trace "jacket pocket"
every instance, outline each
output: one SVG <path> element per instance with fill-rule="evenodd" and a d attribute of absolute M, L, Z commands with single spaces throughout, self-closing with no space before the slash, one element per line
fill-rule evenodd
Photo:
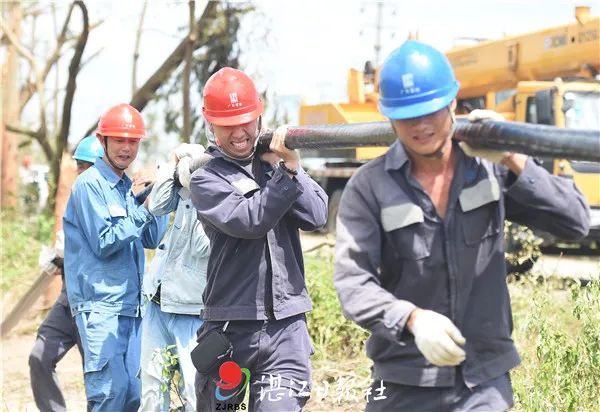
<path fill-rule="evenodd" d="M 412 260 L 418 260 L 426 258 L 430 255 L 430 236 L 428 236 L 424 223 L 424 215 L 422 209 L 413 203 L 404 203 L 386 207 L 381 210 L 381 221 L 385 234 L 395 249 L 395 253 L 403 259 Z"/>
<path fill-rule="evenodd" d="M 467 246 L 472 246 L 476 245 L 488 237 L 493 237 L 499 234 L 501 227 L 499 212 L 500 187 L 496 178 L 492 177 L 484 179 L 471 187 L 463 189 L 459 197 L 459 202 L 463 212 L 462 217 L 462 225 L 464 237 L 464 241 Z"/>
<path fill-rule="evenodd" d="M 106 399 L 110 399 L 115 397 L 114 383 L 111 374 L 110 366 L 107 358 L 98 363 L 93 370 L 86 371 L 84 374 L 86 396 L 89 401 L 100 401 Z"/>

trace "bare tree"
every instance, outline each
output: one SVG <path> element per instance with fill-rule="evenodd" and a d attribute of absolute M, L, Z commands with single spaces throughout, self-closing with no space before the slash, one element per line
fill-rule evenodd
<path fill-rule="evenodd" d="M 71 110 L 76 89 L 76 79 L 80 69 L 82 56 L 86 45 L 90 27 L 87 9 L 83 1 L 78 0 L 71 3 L 61 31 L 56 41 L 56 46 L 42 67 L 39 61 L 31 50 L 21 43 L 19 35 L 1 19 L 0 28 L 10 44 L 19 55 L 28 62 L 31 73 L 30 78 L 21 89 L 19 103 L 19 116 L 5 125 L 7 130 L 23 135 L 38 142 L 51 166 L 51 180 L 48 207 L 53 210 L 60 173 L 60 166 L 63 153 L 66 149 L 71 119 Z M 67 41 L 67 31 L 74 7 L 80 8 L 82 19 L 82 30 L 76 41 L 69 67 L 69 75 L 66 87 L 66 93 L 63 102 L 61 121 L 57 128 L 51 133 L 46 119 L 48 106 L 46 95 L 45 84 L 47 76 L 60 57 L 64 46 Z M 38 126 L 36 130 L 18 126 L 20 114 L 34 93 L 37 97 L 39 108 Z"/>
<path fill-rule="evenodd" d="M 147 0 L 145 0 L 143 4 L 142 10 L 140 14 L 140 19 L 137 31 L 136 32 L 136 39 L 134 49 L 133 63 L 132 74 L 132 96 L 136 92 L 137 88 L 137 65 L 139 57 L 139 51 L 141 36 L 143 30 L 143 26 L 146 12 L 147 8 Z"/>
<path fill-rule="evenodd" d="M 151 100 L 156 97 L 156 92 L 161 86 L 167 82 L 175 70 L 180 66 L 184 59 L 185 55 L 185 48 L 188 40 L 187 35 L 170 54 L 161 65 L 133 95 L 130 104 L 141 112 Z M 207 39 L 214 34 L 203 28 L 216 18 L 218 13 L 218 7 L 220 3 L 216 1 L 209 1 L 204 10 L 201 16 L 196 22 L 199 34 L 194 44 L 194 49 L 198 48 L 207 41 Z M 95 130 L 97 123 L 95 123 L 86 131 L 85 136 L 91 133 Z"/>
<path fill-rule="evenodd" d="M 191 67 L 192 74 L 188 88 L 183 85 L 184 69 L 178 72 L 167 82 L 163 86 L 157 94 L 157 99 L 161 99 L 168 103 L 165 112 L 165 131 L 175 133 L 180 136 L 182 141 L 189 141 L 192 136 L 196 135 L 195 141 L 203 141 L 203 136 L 200 126 L 202 122 L 199 113 L 190 112 L 190 133 L 186 134 L 181 124 L 181 108 L 178 100 L 171 99 L 172 95 L 177 97 L 184 87 L 195 93 L 200 98 L 205 81 L 214 73 L 224 66 L 238 67 L 240 51 L 238 44 L 238 33 L 243 16 L 250 12 L 255 10 L 254 6 L 248 3 L 226 2 L 214 2 L 217 3 L 213 17 L 207 20 L 199 29 L 197 42 L 198 46 L 195 50 Z"/>
<path fill-rule="evenodd" d="M 182 82 L 183 106 L 183 122 L 182 135 L 183 139 L 189 141 L 192 130 L 191 129 L 191 123 L 190 92 L 190 80 L 192 65 L 192 58 L 194 43 L 196 38 L 195 11 L 195 0 L 188 1 L 189 11 L 189 30 L 188 39 L 185 52 L 185 63 Z"/>

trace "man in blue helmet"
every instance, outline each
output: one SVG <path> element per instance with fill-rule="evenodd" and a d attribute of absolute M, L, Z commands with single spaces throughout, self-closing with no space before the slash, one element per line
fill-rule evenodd
<path fill-rule="evenodd" d="M 83 351 L 75 322 L 72 316 L 67 298 L 63 269 L 64 234 L 60 230 L 56 236 L 55 248 L 45 248 L 40 259 L 41 269 L 47 273 L 62 275 L 63 283 L 61 293 L 38 330 L 38 334 L 29 358 L 30 377 L 31 385 L 36 405 L 40 411 L 66 411 L 66 403 L 60 388 L 56 371 L 56 365 L 75 344 L 83 355 Z M 94 164 L 97 158 L 102 157 L 104 153 L 102 146 L 96 137 L 92 135 L 86 137 L 78 144 L 73 156 L 77 164 L 77 170 L 78 176 Z"/>
<path fill-rule="evenodd" d="M 347 316 L 373 333 L 367 343 L 367 354 L 373 361 L 372 384 L 365 409 L 369 411 L 409 410 L 475 410 L 498 411 L 508 409 L 514 404 L 509 372 L 521 360 L 511 338 L 512 322 L 504 259 L 503 224 L 505 218 L 550 232 L 560 238 L 574 240 L 585 236 L 589 228 L 588 204 L 571 180 L 550 175 L 530 158 L 522 154 L 484 151 L 477 152 L 452 140 L 458 84 L 446 56 L 428 45 L 408 40 L 387 58 L 381 69 L 379 109 L 390 121 L 398 138 L 387 153 L 360 168 L 346 186 L 338 212 L 335 269 L 334 279 L 343 310 Z M 499 117 L 495 112 L 479 111 L 470 115 L 472 121 Z"/>

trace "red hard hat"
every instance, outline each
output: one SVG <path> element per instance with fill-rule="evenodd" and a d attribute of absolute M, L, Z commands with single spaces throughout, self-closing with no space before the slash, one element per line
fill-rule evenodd
<path fill-rule="evenodd" d="M 263 105 L 257 92 L 253 81 L 244 72 L 228 67 L 224 67 L 210 77 L 206 83 L 203 92 L 204 103 L 203 114 L 208 122 L 220 126 L 233 126 L 247 123 L 256 119 L 263 113 Z"/>
<path fill-rule="evenodd" d="M 96 136 L 118 137 L 141 138 L 145 137 L 145 128 L 143 119 L 138 110 L 128 104 L 120 104 L 107 110 L 100 118 L 96 132 Z"/>

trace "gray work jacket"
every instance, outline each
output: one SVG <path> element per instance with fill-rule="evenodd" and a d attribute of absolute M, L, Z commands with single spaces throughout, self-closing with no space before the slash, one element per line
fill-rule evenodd
<path fill-rule="evenodd" d="M 150 196 L 150 212 L 157 216 L 167 215 L 175 211 L 174 219 L 165 236 L 161 242 L 143 281 L 143 293 L 149 300 L 155 295 L 159 284 L 161 288 L 160 299 L 162 312 L 195 315 L 199 315 L 203 307 L 202 296 L 206 282 L 206 273 L 210 248 L 209 240 L 197 218 L 196 212 L 191 202 L 189 190 L 179 186 L 174 186 L 174 166 L 165 163 L 160 168 Z"/>
<path fill-rule="evenodd" d="M 504 218 L 549 232 L 563 239 L 576 240 L 586 235 L 589 227 L 589 209 L 584 198 L 571 180 L 552 176 L 530 159 L 518 177 L 506 168 L 481 159 L 468 157 L 454 144 L 455 165 L 445 218 L 439 217 L 429 197 L 410 173 L 411 165 L 402 145 L 397 140 L 387 153 L 360 168 L 347 185 L 339 206 L 334 281 L 345 315 L 373 333 L 367 343 L 367 353 L 374 363 L 373 378 L 415 386 L 453 386 L 456 371 L 455 367 L 437 367 L 427 362 L 415 345 L 413 335 L 404 328 L 409 315 L 415 307 L 436 311 L 451 319 L 466 338 L 466 359 L 462 365 L 464 382 L 471 387 L 503 374 L 520 363 L 520 359 L 511 338 L 512 320 L 504 257 L 503 224 Z"/>
<path fill-rule="evenodd" d="M 303 259 L 298 229 L 313 231 L 323 226 L 327 218 L 327 197 L 323 190 L 301 169 L 293 180 L 286 173 L 255 157 L 252 162 L 252 174 L 237 162 L 225 157 L 216 147 L 209 147 L 208 152 L 216 157 L 192 175 L 190 188 L 193 202 L 212 247 L 208 265 L 207 284 L 204 294 L 204 309 L 201 316 L 204 320 L 262 320 L 270 318 L 281 319 L 309 311 L 312 307 L 305 284 Z"/>

